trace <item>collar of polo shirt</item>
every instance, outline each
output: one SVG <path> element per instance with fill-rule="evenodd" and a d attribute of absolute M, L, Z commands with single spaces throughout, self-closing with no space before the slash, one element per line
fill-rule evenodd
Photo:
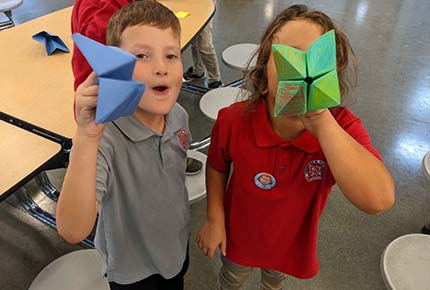
<path fill-rule="evenodd" d="M 132 116 L 128 117 L 123 117 L 113 121 L 114 125 L 129 139 L 134 142 L 138 142 L 143 141 L 149 138 L 154 135 L 161 136 L 146 127 L 135 118 Z M 164 131 L 163 135 L 165 138 L 169 138 L 174 135 L 174 133 L 181 129 L 180 124 L 183 124 L 177 118 L 176 114 L 171 112 L 166 115 L 165 131 Z M 176 110 L 176 106 L 172 109 L 172 110 Z"/>
<path fill-rule="evenodd" d="M 278 135 L 276 133 L 272 128 L 268 116 L 266 112 L 266 102 L 262 101 L 257 106 L 256 112 L 252 116 L 252 122 L 254 135 L 256 142 L 259 147 L 269 147 L 276 146 L 287 147 L 291 145 L 303 151 L 308 153 L 312 153 L 316 152 L 320 150 L 320 146 L 318 140 L 310 132 L 306 130 L 302 133 L 295 139 L 292 141 L 287 141 Z"/>

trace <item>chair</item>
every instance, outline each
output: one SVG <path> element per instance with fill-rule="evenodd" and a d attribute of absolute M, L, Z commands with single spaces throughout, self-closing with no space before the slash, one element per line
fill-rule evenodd
<path fill-rule="evenodd" d="M 430 182 L 430 150 L 424 157 L 423 159 L 422 166 L 424 174 L 428 179 Z M 430 224 L 427 224 L 422 227 L 421 232 L 424 234 L 430 235 Z"/>
<path fill-rule="evenodd" d="M 381 258 L 380 268 L 383 279 L 388 290 L 426 290 L 430 289 L 430 277 L 429 273 L 430 265 L 430 236 L 422 234 L 408 234 L 395 239 L 385 248 Z"/>
<path fill-rule="evenodd" d="M 230 68 L 236 70 L 240 71 L 245 73 L 248 70 L 248 64 L 250 68 L 254 67 L 256 62 L 256 57 L 255 53 L 258 49 L 260 45 L 249 43 L 241 43 L 237 44 L 227 47 L 222 53 L 222 60 L 225 65 Z M 238 80 L 234 81 L 226 86 L 240 86 L 243 82 L 243 78 Z"/>
<path fill-rule="evenodd" d="M 430 182 L 430 150 L 424 157 L 423 159 L 422 166 L 424 174 L 428 179 Z"/>
<path fill-rule="evenodd" d="M 202 112 L 208 117 L 213 120 L 216 120 L 218 112 L 220 109 L 228 106 L 234 103 L 238 100 L 246 98 L 248 96 L 249 92 L 243 89 L 236 87 L 223 87 L 221 88 L 213 89 L 204 94 L 200 100 L 199 105 Z"/>
<path fill-rule="evenodd" d="M 90 290 L 109 290 L 110 288 L 107 280 L 104 276 L 102 259 L 96 250 L 92 249 L 87 249 L 85 250 L 80 250 L 69 253 L 53 261 L 39 273 L 30 286 L 29 290 Z"/>
<path fill-rule="evenodd" d="M 185 184 L 188 192 L 189 204 L 193 204 L 205 198 L 206 194 L 205 175 L 206 175 L 205 171 L 206 163 L 207 156 L 205 154 L 195 150 L 188 150 L 187 157 L 195 159 L 203 163 L 202 170 L 198 174 L 192 175 L 186 175 Z"/>
<path fill-rule="evenodd" d="M 8 19 L 9 20 L 3 21 L 5 22 L 0 22 L 0 30 L 6 29 L 14 26 L 15 25 L 12 17 L 12 10 L 16 8 L 22 4 L 23 0 L 0 0 L 0 12 L 4 13 Z"/>
<path fill-rule="evenodd" d="M 236 44 L 229 47 L 224 50 L 222 54 L 222 60 L 225 65 L 235 70 L 239 70 L 240 71 L 245 72 L 251 59 L 250 67 L 255 66 L 256 60 L 254 56 L 260 45 L 249 43 L 239 43 L 241 44 Z"/>

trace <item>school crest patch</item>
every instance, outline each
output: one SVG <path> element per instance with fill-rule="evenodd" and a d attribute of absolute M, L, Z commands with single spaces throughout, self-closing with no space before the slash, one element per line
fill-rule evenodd
<path fill-rule="evenodd" d="M 178 140 L 180 144 L 184 150 L 187 150 L 188 138 L 188 132 L 182 129 L 178 131 L 177 136 Z"/>
<path fill-rule="evenodd" d="M 304 172 L 304 176 L 307 182 L 310 182 L 316 180 L 321 180 L 324 174 L 325 170 L 326 164 L 324 161 L 320 160 L 313 160 L 309 162 L 308 162 L 305 168 Z"/>

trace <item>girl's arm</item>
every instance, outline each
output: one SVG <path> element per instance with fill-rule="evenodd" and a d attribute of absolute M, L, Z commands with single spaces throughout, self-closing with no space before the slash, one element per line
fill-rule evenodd
<path fill-rule="evenodd" d="M 56 212 L 57 228 L 60 235 L 66 240 L 71 243 L 78 243 L 87 237 L 90 233 L 94 225 L 96 219 L 98 207 L 96 199 L 96 168 L 98 147 L 105 125 L 96 125 L 94 119 L 97 100 L 98 90 L 96 83 L 96 77 L 93 72 L 82 85 L 78 89 L 76 93 L 77 130 L 73 138 L 73 147 L 70 161 L 63 184 Z"/>
<path fill-rule="evenodd" d="M 218 246 L 220 246 L 220 248 L 222 255 L 226 255 L 226 238 L 225 227 L 224 204 L 224 195 L 228 177 L 228 172 L 219 172 L 212 167 L 207 162 L 206 171 L 207 204 L 207 219 L 205 223 L 198 233 L 196 240 L 203 254 L 211 258 L 213 257 Z"/>
<path fill-rule="evenodd" d="M 340 126 L 332 115 L 328 109 L 321 111 L 316 111 L 306 115 L 302 120 L 306 128 L 318 139 L 331 171 L 339 187 L 350 202 L 363 211 L 370 214 L 374 214 L 385 211 L 392 207 L 394 200 L 394 182 L 389 172 L 382 162 L 353 138 Z"/>

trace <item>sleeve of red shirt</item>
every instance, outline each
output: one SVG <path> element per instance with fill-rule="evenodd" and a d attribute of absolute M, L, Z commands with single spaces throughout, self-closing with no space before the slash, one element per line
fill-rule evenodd
<path fill-rule="evenodd" d="M 208 161 L 211 166 L 215 169 L 220 172 L 226 172 L 230 169 L 231 159 L 229 153 L 229 142 L 231 134 L 231 123 L 227 118 L 227 112 L 228 108 L 219 111 L 217 119 L 212 129 L 211 136 L 211 140 L 210 145 L 208 151 Z"/>
<path fill-rule="evenodd" d="M 112 15 L 117 11 L 132 1 L 126 0 L 103 0 L 101 1 L 87 0 L 76 1 L 73 9 L 71 22 L 72 28 L 72 33 L 79 33 L 99 42 L 105 44 L 106 42 L 106 32 L 108 23 Z M 76 90 L 79 85 L 88 77 L 92 70 L 88 63 L 78 48 L 74 44 L 72 59 L 72 68 L 75 80 L 74 81 L 74 89 Z"/>
<path fill-rule="evenodd" d="M 360 144 L 364 147 L 374 155 L 380 160 L 382 161 L 382 158 L 379 152 L 372 146 L 370 137 L 367 132 L 362 123 L 361 119 L 356 116 L 348 109 L 344 108 L 337 114 L 336 119 L 339 125 L 351 136 Z"/>

